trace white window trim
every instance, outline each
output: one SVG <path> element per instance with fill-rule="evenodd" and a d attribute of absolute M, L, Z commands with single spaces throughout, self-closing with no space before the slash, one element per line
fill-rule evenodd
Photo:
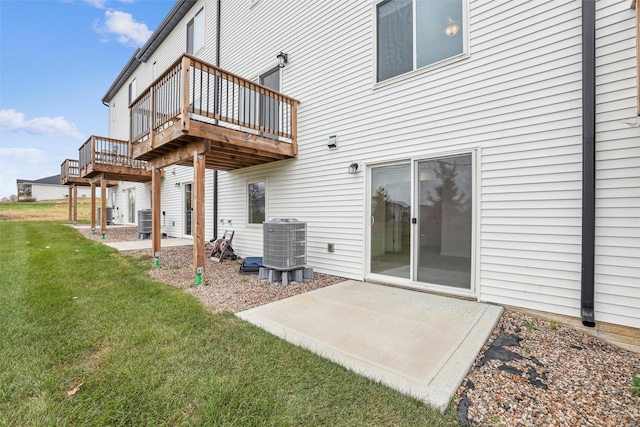
<path fill-rule="evenodd" d="M 250 184 L 258 183 L 263 182 L 265 183 L 265 221 L 268 221 L 268 180 L 265 176 L 265 178 L 257 178 L 246 180 L 245 185 L 245 208 L 246 212 L 245 217 L 247 227 L 256 228 L 262 228 L 262 223 L 249 223 L 249 199 L 248 188 Z"/>
<path fill-rule="evenodd" d="M 416 69 L 416 53 L 417 47 L 415 42 L 413 46 L 413 70 L 390 78 L 379 82 L 377 80 L 377 16 L 377 8 L 379 4 L 388 0 L 373 0 L 372 5 L 372 41 L 373 51 L 372 86 L 373 90 L 389 86 L 429 73 L 433 70 L 451 65 L 467 58 L 470 56 L 469 49 L 469 9 L 468 0 L 462 0 L 462 19 L 464 31 L 463 36 L 463 49 L 462 53 Z M 416 14 L 413 12 L 413 16 L 414 34 L 415 32 L 415 26 Z M 414 4 L 414 11 L 416 0 L 413 0 Z"/>
<path fill-rule="evenodd" d="M 137 97 L 137 79 L 134 77 L 131 81 L 128 86 L 128 90 L 129 100 L 128 98 L 129 105 L 131 105 Z"/>

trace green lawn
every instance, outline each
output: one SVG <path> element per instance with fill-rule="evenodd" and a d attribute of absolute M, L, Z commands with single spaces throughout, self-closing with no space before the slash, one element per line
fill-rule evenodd
<path fill-rule="evenodd" d="M 137 260 L 119 255 L 112 249 L 83 238 L 73 229 L 51 222 L 1 221 L 0 231 L 0 425 L 74 426 L 87 425 L 133 426 L 222 425 L 313 425 L 456 426 L 455 413 L 441 414 L 412 399 L 350 372 L 332 363 L 274 337 L 228 313 L 211 314 L 194 298 L 179 290 L 151 281 Z"/>
<path fill-rule="evenodd" d="M 16 202 L 4 201 L 0 202 L 0 220 L 58 220 L 66 223 L 69 219 L 69 203 L 68 199 L 30 202 Z M 90 223 L 91 213 L 91 202 L 90 198 L 79 198 L 77 205 L 77 215 L 78 223 L 82 223 L 86 224 Z M 100 200 L 98 197 L 96 206 L 100 206 Z"/>

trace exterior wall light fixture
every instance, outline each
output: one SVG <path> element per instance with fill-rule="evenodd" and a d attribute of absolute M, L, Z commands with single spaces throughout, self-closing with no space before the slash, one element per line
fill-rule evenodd
<path fill-rule="evenodd" d="M 278 62 L 278 67 L 283 69 L 288 62 L 288 54 L 285 53 L 281 51 L 277 56 Z"/>
<path fill-rule="evenodd" d="M 351 174 L 356 174 L 361 171 L 361 170 L 358 163 L 356 162 L 352 162 L 348 168 L 348 173 Z"/>

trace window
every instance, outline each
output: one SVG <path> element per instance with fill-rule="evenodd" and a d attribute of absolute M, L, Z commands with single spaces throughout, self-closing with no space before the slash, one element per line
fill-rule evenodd
<path fill-rule="evenodd" d="M 377 81 L 380 82 L 399 75 L 443 60 L 464 53 L 463 32 L 463 0 L 387 0 L 377 4 L 376 8 L 377 40 Z"/>
<path fill-rule="evenodd" d="M 187 25 L 187 53 L 192 54 L 197 53 L 204 45 L 204 9 L 201 9 L 195 16 Z"/>
<path fill-rule="evenodd" d="M 137 87 L 136 80 L 135 77 L 129 85 L 129 97 L 128 102 L 129 100 L 129 105 L 136 99 L 137 95 Z"/>
<path fill-rule="evenodd" d="M 248 183 L 247 193 L 248 197 L 248 224 L 261 224 L 265 221 L 266 215 L 266 181 L 261 181 L 259 182 L 254 182 Z"/>

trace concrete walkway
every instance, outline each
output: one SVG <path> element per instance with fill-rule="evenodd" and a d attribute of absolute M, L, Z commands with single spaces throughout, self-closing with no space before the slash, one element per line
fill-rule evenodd
<path fill-rule="evenodd" d="M 147 249 L 151 250 L 152 246 L 152 242 L 150 238 L 149 239 L 141 240 L 118 242 L 102 242 L 106 245 L 114 248 L 120 251 L 142 250 Z M 170 238 L 161 240 L 161 248 L 183 246 L 193 246 L 193 240 L 184 238 Z"/>
<path fill-rule="evenodd" d="M 383 383 L 399 391 L 413 396 L 444 411 L 471 367 L 475 358 L 490 335 L 503 311 L 502 307 L 403 289 L 351 280 L 238 313 L 239 317 L 282 338 L 342 365 L 355 372 Z"/>

